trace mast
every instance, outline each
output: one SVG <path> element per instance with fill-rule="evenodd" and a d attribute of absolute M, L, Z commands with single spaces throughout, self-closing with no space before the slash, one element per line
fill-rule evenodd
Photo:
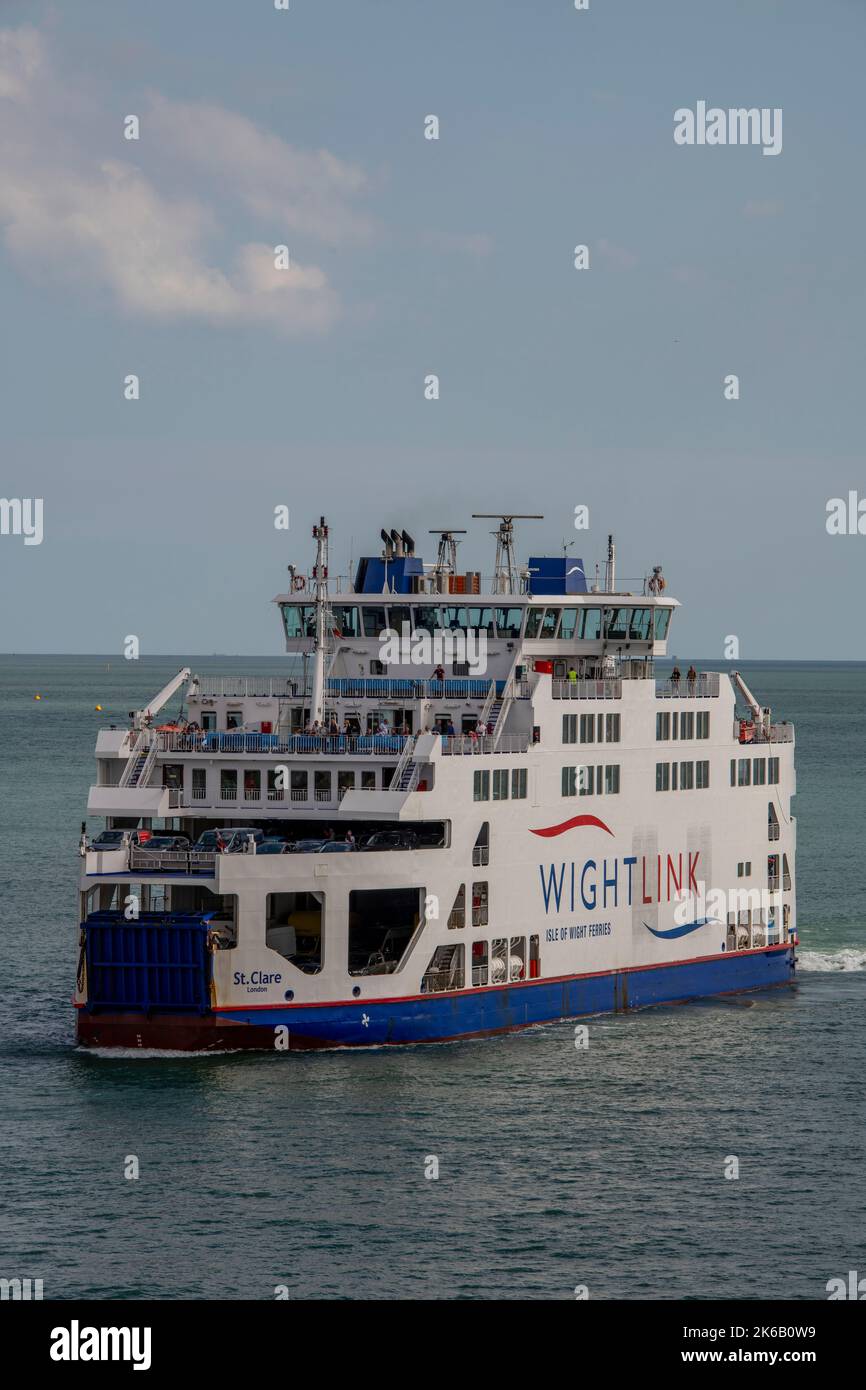
<path fill-rule="evenodd" d="M 608 546 L 605 575 L 605 592 L 611 594 L 615 592 L 615 548 L 613 536 L 609 534 L 608 539 Z"/>
<path fill-rule="evenodd" d="M 316 560 L 312 573 L 315 590 L 315 631 L 310 709 L 310 723 L 324 723 L 325 660 L 328 604 L 328 528 L 322 515 L 319 525 L 313 527 L 312 534 L 317 543 Z"/>
<path fill-rule="evenodd" d="M 509 594 L 517 592 L 516 576 L 518 571 L 514 545 L 514 528 L 513 523 L 515 519 L 543 519 L 543 514 L 472 514 L 474 519 L 498 519 L 500 524 L 495 534 L 497 540 L 493 592 L 497 594 Z"/>

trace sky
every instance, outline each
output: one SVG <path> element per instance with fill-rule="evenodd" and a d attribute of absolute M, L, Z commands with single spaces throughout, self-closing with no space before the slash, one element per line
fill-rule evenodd
<path fill-rule="evenodd" d="M 732 634 L 744 659 L 865 659 L 866 534 L 827 534 L 829 500 L 866 497 L 864 458 L 864 3 L 860 0 L 595 0 L 582 12 L 569 0 L 294 0 L 280 12 L 269 0 L 76 0 L 76 4 L 0 1 L 0 404 L 3 498 L 43 500 L 42 543 L 0 534 L 0 651 L 119 654 L 132 633 L 145 653 L 281 654 L 281 628 L 270 598 L 287 587 L 287 564 L 311 565 L 311 525 L 324 512 L 331 526 L 331 575 L 378 549 L 381 525 L 408 529 L 433 560 L 432 527 L 467 527 L 460 567 L 492 572 L 492 523 L 471 521 L 471 512 L 543 512 L 518 530 L 520 557 L 570 548 L 592 570 L 613 531 L 623 584 L 661 564 L 681 609 L 673 635 L 676 651 L 721 658 Z M 782 109 L 783 145 L 775 156 L 754 145 L 677 145 L 675 111 L 706 106 Z M 574 531 L 577 506 L 589 507 L 589 530 Z M 589 268 L 574 269 L 575 246 L 589 247 Z M 274 247 L 288 247 L 289 269 L 274 268 Z M 124 398 L 127 376 L 139 377 L 139 400 Z M 275 529 L 278 506 L 290 508 L 290 530 Z M 424 398 L 429 375 L 439 377 L 439 399 Z M 734 374 L 740 398 L 726 399 L 725 379 Z M 439 139 L 424 138 L 435 114 Z"/>

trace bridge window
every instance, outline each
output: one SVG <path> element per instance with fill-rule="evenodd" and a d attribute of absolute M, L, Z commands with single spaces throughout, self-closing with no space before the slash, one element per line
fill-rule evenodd
<path fill-rule="evenodd" d="M 527 612 L 525 635 L 526 639 L 533 639 L 538 636 L 541 626 L 544 610 L 542 607 L 531 607 Z"/>
<path fill-rule="evenodd" d="M 464 607 L 446 606 L 443 611 L 444 615 L 444 624 L 446 628 L 453 631 L 460 630 L 465 630 L 468 624 L 468 610 Z"/>
<path fill-rule="evenodd" d="M 578 608 L 563 608 L 559 636 L 561 640 L 572 640 L 576 629 L 578 616 L 580 611 Z"/>
<path fill-rule="evenodd" d="M 610 641 L 623 641 L 627 639 L 628 633 L 628 622 L 630 610 L 625 608 L 605 609 L 605 638 Z"/>
<path fill-rule="evenodd" d="M 601 634 L 601 626 L 602 610 L 598 608 L 582 608 L 577 633 L 579 640 L 597 640 Z"/>
<path fill-rule="evenodd" d="M 493 614 L 492 608 L 471 607 L 468 611 L 468 626 L 486 634 L 491 637 L 494 635 Z"/>
<path fill-rule="evenodd" d="M 558 608 L 547 607 L 545 611 L 540 635 L 544 638 L 555 638 L 561 610 Z"/>
<path fill-rule="evenodd" d="M 645 608 L 632 610 L 629 632 L 630 640 L 649 641 L 651 636 L 652 628 L 652 609 Z"/>
<path fill-rule="evenodd" d="M 667 608 L 655 608 L 655 639 L 662 642 L 666 639 L 670 622 L 671 610 Z"/>
<path fill-rule="evenodd" d="M 441 613 L 438 605 L 419 605 L 414 608 L 414 616 L 415 628 L 432 634 L 442 628 L 442 622 Z"/>
<path fill-rule="evenodd" d="M 364 606 L 362 611 L 363 623 L 363 632 L 365 637 L 379 637 L 387 626 L 386 611 L 384 607 L 376 606 Z"/>
<path fill-rule="evenodd" d="M 287 605 L 282 605 L 282 611 L 285 631 L 287 639 L 294 640 L 315 635 L 315 607 L 311 605 Z"/>
<path fill-rule="evenodd" d="M 516 608 L 497 608 L 495 612 L 496 628 L 499 637 L 520 637 L 523 609 Z"/>
<path fill-rule="evenodd" d="M 411 610 L 409 606 L 403 605 L 391 605 L 388 610 L 389 614 L 389 627 L 399 635 L 402 635 L 402 625 L 405 623 L 411 631 L 412 619 Z"/>
<path fill-rule="evenodd" d="M 332 625 L 336 633 L 343 637 L 361 637 L 361 632 L 357 606 L 334 605 L 332 609 L 333 621 Z"/>

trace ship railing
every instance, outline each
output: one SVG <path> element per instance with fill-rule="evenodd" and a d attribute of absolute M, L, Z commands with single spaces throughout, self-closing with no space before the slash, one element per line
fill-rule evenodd
<path fill-rule="evenodd" d="M 426 679 L 402 679 L 382 677 L 366 678 L 329 678 L 326 683 L 326 691 L 329 696 L 356 699 L 461 699 L 487 700 L 492 685 L 496 687 L 494 697 L 502 694 L 507 683 L 503 678 L 492 682 L 491 678 L 455 677 L 442 680 Z M 525 681 L 520 683 L 519 696 L 524 699 L 529 697 L 529 684 Z"/>
<path fill-rule="evenodd" d="M 131 871 L 160 872 L 177 872 L 189 874 L 212 874 L 215 862 L 215 854 L 198 851 L 147 851 L 137 847 L 131 847 L 129 851 L 129 867 Z"/>
<path fill-rule="evenodd" d="M 394 754 L 402 751 L 409 736 L 400 734 L 341 735 L 286 735 L 253 733 L 217 732 L 189 733 L 163 732 L 158 734 L 160 751 L 164 753 L 191 753 L 195 754 L 228 753 L 238 754 L 317 755 L 334 756 L 348 754 L 355 756 Z"/>
<path fill-rule="evenodd" d="M 735 720 L 733 728 L 734 737 L 738 743 L 745 745 L 776 743 L 794 743 L 794 724 L 789 721 L 772 724 L 768 730 L 759 724 L 744 720 Z"/>
<path fill-rule="evenodd" d="M 501 736 L 498 741 L 491 735 L 442 735 L 442 755 L 469 755 L 513 753 L 526 753 L 532 743 L 528 734 L 514 734 Z"/>
<path fill-rule="evenodd" d="M 281 677 L 260 677 L 228 676 L 198 678 L 192 689 L 193 697 L 211 698 L 216 697 L 245 698 L 284 698 L 297 696 L 301 691 L 301 684 L 298 680 Z"/>
<path fill-rule="evenodd" d="M 551 690 L 553 699 L 614 699 L 622 697 L 622 681 L 619 677 L 594 679 L 580 678 L 573 681 L 566 679 L 552 681 Z"/>
<path fill-rule="evenodd" d="M 656 681 L 656 697 L 677 699 L 690 698 L 710 698 L 719 696 L 720 680 L 718 672 L 699 673 L 693 681 L 684 676 L 678 681 L 669 678 Z"/>

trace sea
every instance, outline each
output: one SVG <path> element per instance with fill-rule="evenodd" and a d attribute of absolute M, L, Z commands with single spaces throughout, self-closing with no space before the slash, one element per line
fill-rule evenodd
<path fill-rule="evenodd" d="M 589 1020 L 589 1047 L 577 1049 L 572 1022 L 485 1040 L 398 1049 L 215 1055 L 93 1054 L 76 1047 L 71 994 L 78 950 L 77 851 L 99 729 L 126 722 L 184 663 L 205 673 L 281 674 L 280 658 L 0 656 L 0 1172 L 0 1278 L 42 1279 L 45 1299 L 652 1299 L 825 1299 L 827 1280 L 866 1270 L 866 890 L 864 825 L 866 758 L 866 663 L 739 663 L 758 700 L 797 725 L 799 964 L 795 988 Z"/>

